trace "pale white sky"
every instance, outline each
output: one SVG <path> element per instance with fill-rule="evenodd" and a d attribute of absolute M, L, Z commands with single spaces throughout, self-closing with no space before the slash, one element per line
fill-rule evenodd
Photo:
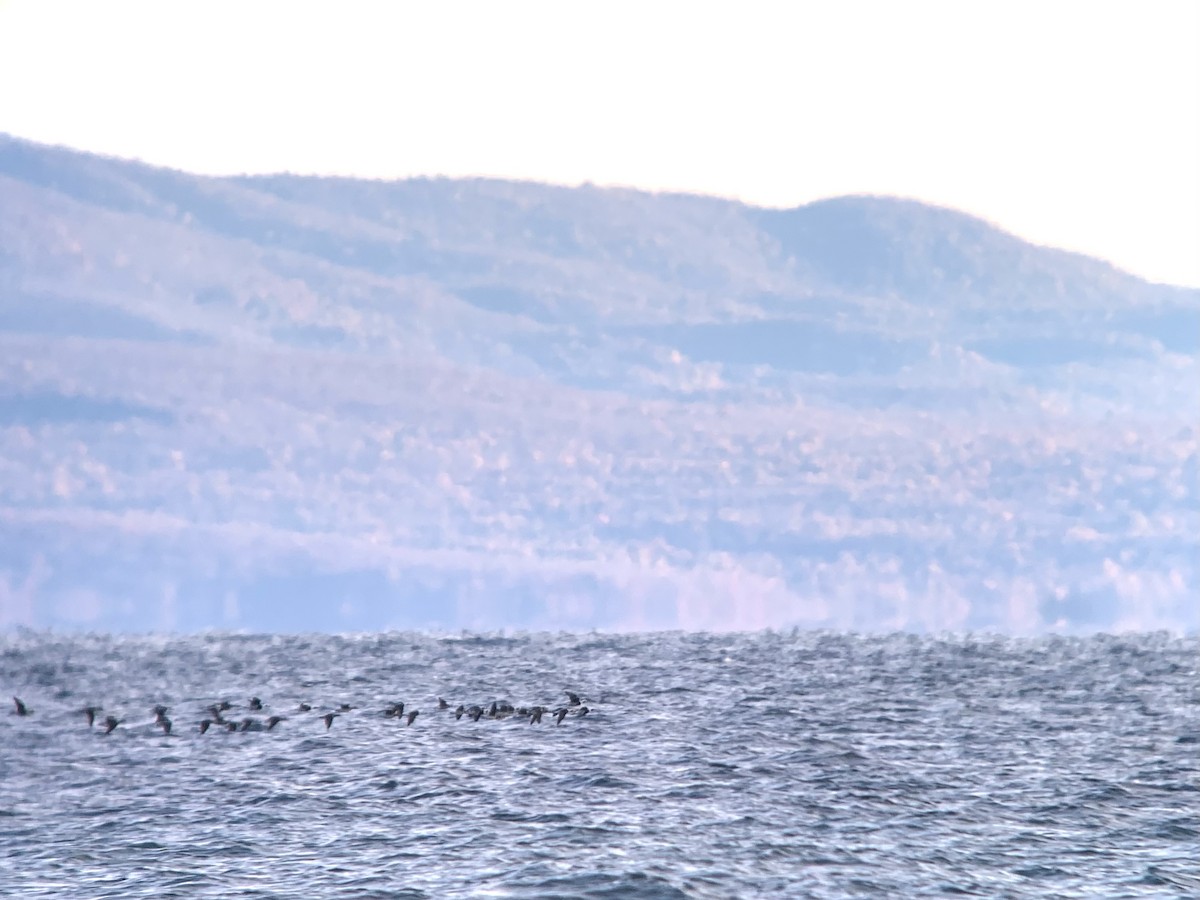
<path fill-rule="evenodd" d="M 81 2 L 0 0 L 0 132 L 205 173 L 290 171 L 393 178 L 420 174 L 489 175 L 573 184 L 585 181 L 722 195 L 764 205 L 790 206 L 841 193 L 884 193 L 913 197 L 978 214 L 1028 239 L 1100 256 L 1150 279 L 1200 286 L 1200 10 L 1199 2 L 998 2 L 678 3 L 674 2 L 534 3 Z"/>

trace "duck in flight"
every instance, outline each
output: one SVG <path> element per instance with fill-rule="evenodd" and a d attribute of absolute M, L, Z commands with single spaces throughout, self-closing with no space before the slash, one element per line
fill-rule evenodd
<path fill-rule="evenodd" d="M 20 716 L 26 716 L 28 715 L 33 711 L 19 698 L 13 695 L 14 707 L 14 714 Z"/>

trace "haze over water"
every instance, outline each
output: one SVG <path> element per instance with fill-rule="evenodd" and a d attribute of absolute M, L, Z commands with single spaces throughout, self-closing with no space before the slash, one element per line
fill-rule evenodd
<path fill-rule="evenodd" d="M 1200 639 L 1156 634 L 1037 639 L 884 637 L 808 632 L 740 634 L 424 635 L 111 637 L 21 632 L 0 637 L 0 681 L 34 711 L 0 716 L 0 884 L 6 894 L 25 897 L 744 897 L 965 894 L 981 896 L 1186 896 L 1200 892 L 1195 850 L 1200 832 L 1200 695 L 1196 673 Z M 524 718 L 457 720 L 435 702 L 556 706 L 579 692 L 591 713 L 530 726 Z M 206 706 L 224 698 L 236 704 L 228 718 L 288 716 L 271 732 L 197 731 Z M 89 727 L 79 710 L 94 703 L 123 721 L 111 734 Z M 381 712 L 398 699 L 421 711 L 411 728 Z M 170 705 L 171 736 L 153 724 L 153 706 Z M 344 703 L 354 705 L 326 730 L 319 715 Z M 252 695 L 265 701 L 262 713 L 244 709 Z"/>

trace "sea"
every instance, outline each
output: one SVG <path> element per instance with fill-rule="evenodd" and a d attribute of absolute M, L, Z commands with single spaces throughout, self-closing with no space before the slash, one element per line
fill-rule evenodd
<path fill-rule="evenodd" d="M 0 717 L 0 896 L 23 898 L 744 898 L 981 896 L 986 897 L 1199 897 L 1200 888 L 1200 637 L 1160 633 L 1066 637 L 866 635 L 787 631 L 746 634 L 442 634 L 132 636 L 19 632 L 0 635 L 0 689 L 17 698 Z M 165 706 L 171 733 L 157 722 L 156 706 Z M 90 726 L 83 709 L 101 707 Z"/>

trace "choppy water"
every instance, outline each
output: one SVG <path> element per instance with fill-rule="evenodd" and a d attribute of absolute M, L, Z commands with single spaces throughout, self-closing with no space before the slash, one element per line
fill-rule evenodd
<path fill-rule="evenodd" d="M 1200 896 L 1200 640 L 1154 635 L 1025 641 L 768 633 L 753 635 L 604 635 L 129 638 L 22 635 L 0 638 L 0 690 L 20 696 L 34 712 L 0 715 L 0 894 L 22 897 L 780 897 L 965 893 L 986 896 Z M 561 706 L 567 689 L 581 693 L 592 712 L 534 726 L 519 718 L 470 720 L 435 710 L 437 694 L 461 703 Z M 235 708 L 226 717 L 288 715 L 273 732 L 197 731 L 206 706 L 222 698 L 244 704 L 253 695 L 266 701 L 263 714 Z M 91 703 L 124 720 L 111 735 L 89 726 L 78 710 Z M 380 712 L 396 699 L 422 711 L 411 727 Z M 153 721 L 155 703 L 169 704 L 175 732 L 166 737 Z M 318 714 L 344 702 L 357 706 L 326 729 Z"/>

